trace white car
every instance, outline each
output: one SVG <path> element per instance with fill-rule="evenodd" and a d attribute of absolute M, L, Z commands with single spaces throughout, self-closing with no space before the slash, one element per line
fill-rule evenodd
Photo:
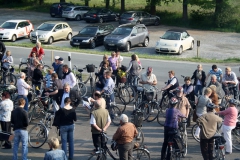
<path fill-rule="evenodd" d="M 30 33 L 35 30 L 32 24 L 29 20 L 10 20 L 5 22 L 0 26 L 0 39 L 3 40 L 10 40 L 14 42 L 17 39 L 23 37 L 29 37 Z"/>
<path fill-rule="evenodd" d="M 188 32 L 186 30 L 176 29 L 172 29 L 167 31 L 166 31 L 164 35 L 162 37 L 161 36 L 159 41 L 157 41 L 155 49 L 156 53 L 176 53 L 180 55 L 182 54 L 182 52 L 188 49 L 192 50 L 194 46 L 194 38 L 190 36 Z"/>

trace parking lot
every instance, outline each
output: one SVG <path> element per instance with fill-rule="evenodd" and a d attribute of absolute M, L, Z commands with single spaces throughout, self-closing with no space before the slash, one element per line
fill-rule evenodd
<path fill-rule="evenodd" d="M 186 29 L 189 33 L 195 40 L 195 45 L 193 50 L 189 50 L 185 51 L 182 55 L 171 55 L 176 56 L 181 58 L 190 57 L 195 57 L 197 54 L 196 44 L 196 40 L 200 40 L 201 44 L 199 51 L 199 56 L 204 58 L 213 59 L 226 59 L 232 57 L 240 57 L 240 45 L 238 45 L 240 38 L 240 34 L 236 33 L 228 33 L 209 31 L 203 31 L 191 29 Z M 31 21 L 36 29 L 40 24 L 46 21 L 66 21 L 64 18 L 53 18 L 47 13 L 43 13 L 24 11 L 20 11 L 8 9 L 0 9 L 1 13 L 1 17 L 0 21 L 1 25 L 4 21 L 12 19 L 27 19 Z M 135 52 L 140 54 L 142 53 L 146 53 L 151 55 L 155 55 L 155 47 L 156 43 L 160 36 L 162 36 L 166 30 L 170 29 L 175 27 L 161 25 L 157 26 L 147 26 L 150 34 L 150 39 L 149 46 L 145 48 L 140 46 L 132 48 L 129 52 Z M 71 20 L 67 21 L 71 27 L 73 30 L 73 35 L 77 34 L 77 32 L 90 23 L 83 21 L 77 21 Z M 71 47 L 68 41 L 65 40 L 52 43 L 53 46 L 64 47 Z M 29 39 L 20 39 L 14 43 L 30 43 Z M 105 50 L 103 46 L 98 46 L 93 50 L 101 51 Z M 116 27 L 118 26 L 118 22 L 109 22 Z"/>

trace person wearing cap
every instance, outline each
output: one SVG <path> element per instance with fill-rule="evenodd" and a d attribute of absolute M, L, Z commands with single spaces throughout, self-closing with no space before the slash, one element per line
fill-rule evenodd
<path fill-rule="evenodd" d="M 182 118 L 186 118 L 186 116 L 184 115 L 176 108 L 178 103 L 179 103 L 178 99 L 176 97 L 172 97 L 169 101 L 169 103 L 170 107 L 166 110 L 166 118 L 164 126 L 164 141 L 162 145 L 161 154 L 161 160 L 165 160 L 167 145 L 168 145 L 168 141 L 170 137 L 169 134 L 170 131 L 176 131 L 177 133 L 178 125 L 178 121 L 179 117 Z M 166 159 L 170 159 L 170 155 L 168 151 L 167 157 Z"/>
<path fill-rule="evenodd" d="M 48 140 L 48 144 L 50 149 L 49 151 L 45 153 L 44 160 L 56 160 L 54 159 L 61 160 L 67 160 L 67 158 L 65 152 L 62 150 L 58 149 L 59 147 L 59 142 L 58 138 L 51 138 Z"/>
<path fill-rule="evenodd" d="M 171 90 L 173 90 L 177 88 L 178 86 L 179 88 L 179 83 L 177 78 L 175 76 L 175 72 L 172 70 L 168 72 L 169 76 L 169 79 L 166 85 L 166 86 L 161 89 L 163 91 L 168 91 L 166 92 L 165 92 L 163 96 L 161 97 L 165 97 L 166 94 L 168 94 L 169 97 L 172 97 L 171 93 L 170 95 L 169 92 Z"/>
<path fill-rule="evenodd" d="M 62 84 L 64 84 L 68 83 L 72 89 L 76 84 L 76 78 L 74 74 L 73 74 L 71 70 L 68 66 L 69 65 L 64 64 L 66 65 L 63 65 L 62 69 L 63 71 Z"/>
<path fill-rule="evenodd" d="M 128 117 L 126 114 L 122 114 L 120 117 L 120 125 L 121 125 L 114 134 L 112 139 L 116 141 L 118 145 L 119 159 L 122 160 L 132 160 L 133 142 L 132 142 L 135 137 L 137 136 L 138 132 L 134 124 L 128 121 Z"/>
<path fill-rule="evenodd" d="M 56 71 L 55 70 L 56 74 L 57 72 L 58 78 L 62 80 L 63 76 L 63 65 L 64 61 L 62 57 L 61 56 L 58 60 L 57 65 L 58 63 L 58 67 Z"/>
<path fill-rule="evenodd" d="M 225 95 L 229 96 L 230 94 L 230 90 L 233 90 L 234 95 L 234 99 L 237 99 L 238 97 L 238 89 L 237 84 L 238 86 L 238 81 L 236 75 L 233 71 L 232 72 L 230 67 L 226 67 L 225 70 L 225 74 L 223 75 L 222 84 L 222 88 L 224 91 Z"/>
<path fill-rule="evenodd" d="M 238 111 L 236 107 L 239 103 L 238 101 L 234 99 L 230 99 L 228 102 L 228 108 L 225 110 L 218 112 L 215 113 L 224 116 L 224 121 L 221 129 L 224 135 L 224 139 L 226 140 L 226 154 L 231 154 L 232 152 L 232 141 L 231 132 L 236 126 L 237 119 L 238 113 Z"/>
<path fill-rule="evenodd" d="M 55 60 L 52 64 L 52 68 L 53 67 L 55 72 L 56 72 L 59 66 L 58 61 L 58 60 L 60 57 L 59 56 L 55 56 L 55 57 L 54 61 Z"/>
<path fill-rule="evenodd" d="M 194 79 L 194 83 L 193 83 L 195 87 L 194 90 L 196 96 L 201 95 L 202 95 L 202 92 L 204 87 L 206 83 L 205 82 L 206 76 L 205 72 L 204 72 L 201 64 L 200 63 L 197 67 L 197 68 L 194 72 L 191 78 L 192 79 Z"/>
<path fill-rule="evenodd" d="M 222 118 L 218 117 L 220 116 L 215 115 L 214 111 L 215 105 L 211 103 L 209 103 L 205 106 L 207 107 L 207 112 L 197 119 L 196 123 L 201 127 L 200 136 L 200 142 L 201 152 L 204 160 L 212 160 L 214 159 L 213 154 L 213 143 L 214 139 L 212 138 L 216 133 L 218 129 L 218 124 L 222 123 Z"/>

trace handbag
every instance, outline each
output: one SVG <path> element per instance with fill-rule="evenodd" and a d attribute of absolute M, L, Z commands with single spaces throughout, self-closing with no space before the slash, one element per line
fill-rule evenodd
<path fill-rule="evenodd" d="M 63 109 L 59 109 L 55 114 L 54 120 L 52 126 L 60 127 L 58 126 L 60 126 L 61 118 L 61 110 Z"/>

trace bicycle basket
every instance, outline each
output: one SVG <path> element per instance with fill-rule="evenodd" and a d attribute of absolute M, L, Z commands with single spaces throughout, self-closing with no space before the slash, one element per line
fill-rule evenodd
<path fill-rule="evenodd" d="M 142 126 L 143 118 L 143 112 L 142 114 L 141 110 L 137 109 L 133 111 L 132 116 L 132 123 L 137 127 L 141 127 Z"/>
<path fill-rule="evenodd" d="M 89 65 L 86 65 L 87 71 L 88 73 L 95 72 L 95 65 L 91 64 L 87 64 Z"/>

